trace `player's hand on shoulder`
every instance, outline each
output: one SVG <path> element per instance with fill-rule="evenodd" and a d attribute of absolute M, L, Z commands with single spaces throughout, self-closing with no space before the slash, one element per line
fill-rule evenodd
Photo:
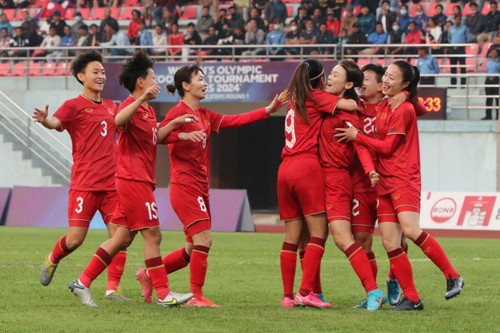
<path fill-rule="evenodd" d="M 48 115 L 48 105 L 46 105 L 44 109 L 41 109 L 35 108 L 35 112 L 33 114 L 32 119 L 36 122 L 43 123 L 47 117 Z"/>

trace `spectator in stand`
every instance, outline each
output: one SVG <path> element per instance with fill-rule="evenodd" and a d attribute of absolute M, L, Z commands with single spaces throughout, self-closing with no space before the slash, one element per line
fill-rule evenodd
<path fill-rule="evenodd" d="M 220 10 L 219 8 L 217 20 L 214 25 L 216 30 L 219 35 L 222 30 L 223 30 L 223 26 L 226 24 L 230 26 L 229 21 L 227 18 L 227 13 L 226 9 L 222 8 Z"/>
<path fill-rule="evenodd" d="M 84 25 L 86 25 L 85 24 L 82 19 L 82 15 L 80 12 L 76 12 L 74 18 L 75 21 L 71 27 L 71 31 L 74 36 L 78 39 L 80 31 L 80 27 Z"/>
<path fill-rule="evenodd" d="M 165 15 L 164 11 L 167 10 L 171 12 L 173 14 L 174 12 L 177 13 L 177 6 L 181 7 L 184 3 L 184 1 L 165 0 L 153 0 L 153 1 L 155 8 L 153 11 L 152 15 L 154 20 L 156 24 L 160 24 L 164 25 L 165 21 L 164 16 Z"/>
<path fill-rule="evenodd" d="M 245 28 L 246 33 L 245 34 L 245 45 L 261 45 L 265 43 L 265 32 L 261 29 L 259 29 L 255 20 L 251 18 L 246 25 Z M 242 56 L 254 56 L 258 55 L 262 51 L 266 51 L 261 47 L 252 47 L 242 52 Z"/>
<path fill-rule="evenodd" d="M 300 44 L 300 34 L 301 32 L 299 28 L 298 22 L 294 20 L 293 19 L 290 23 L 290 30 L 286 35 L 285 41 L 285 45 L 289 46 L 290 45 L 295 45 Z M 300 53 L 300 49 L 295 47 L 286 47 L 285 51 L 287 55 L 299 55 Z"/>
<path fill-rule="evenodd" d="M 462 14 L 462 10 L 460 5 L 457 5 L 453 7 L 452 13 L 447 19 L 447 21 L 451 21 L 454 25 L 454 20 L 456 16 L 460 16 L 462 19 L 463 20 L 465 19 Z"/>
<path fill-rule="evenodd" d="M 88 46 L 95 47 L 99 46 L 102 39 L 102 35 L 101 34 L 99 28 L 96 24 L 91 24 L 90 27 L 90 32 L 85 42 L 84 41 L 84 46 Z"/>
<path fill-rule="evenodd" d="M 208 32 L 208 36 L 204 41 L 204 45 L 208 45 L 213 46 L 218 45 L 219 37 L 217 36 L 217 32 L 214 25 L 213 27 L 213 25 L 209 27 Z M 217 56 L 218 54 L 218 49 L 216 48 L 204 48 L 203 50 L 206 55 L 209 56 L 207 55 Z M 214 58 L 210 57 L 208 58 L 212 59 Z"/>
<path fill-rule="evenodd" d="M 65 10 L 64 9 L 60 3 L 59 3 L 55 0 L 49 0 L 45 5 L 35 16 L 35 20 L 41 19 L 49 17 L 52 17 L 56 11 L 60 12 Z"/>
<path fill-rule="evenodd" d="M 51 27 L 53 27 L 56 29 L 56 33 L 62 38 L 65 34 L 65 28 L 67 25 L 66 21 L 62 19 L 60 11 L 55 11 L 52 18 Z"/>
<path fill-rule="evenodd" d="M 172 25 L 174 25 L 174 24 L 178 26 L 178 18 L 179 18 L 178 14 L 176 10 L 173 11 L 167 8 L 163 9 L 163 14 L 161 23 L 164 27 L 168 35 L 169 34 L 170 34 L 172 29 Z"/>
<path fill-rule="evenodd" d="M 5 29 L 7 30 L 7 34 L 10 36 L 12 35 L 13 29 L 11 24 L 6 14 L 2 12 L 2 14 L 0 14 L 0 29 L 6 28 Z"/>
<path fill-rule="evenodd" d="M 473 41 L 473 37 L 470 32 L 468 28 L 463 24 L 463 19 L 459 16 L 454 17 L 454 25 L 449 29 L 448 34 L 448 40 L 450 44 L 461 44 L 470 43 Z M 467 69 L 465 68 L 466 60 L 464 56 L 465 54 L 465 46 L 453 46 L 448 49 L 448 53 L 450 56 L 451 73 L 453 74 L 457 74 L 457 67 L 460 67 L 460 73 L 465 74 Z M 451 79 L 451 84 L 456 86 L 457 80 L 455 75 Z M 466 84 L 466 79 L 463 75 L 461 79 L 461 84 L 464 85 Z M 451 55 L 458 55 L 455 57 Z"/>
<path fill-rule="evenodd" d="M 227 23 L 223 25 L 221 30 L 218 35 L 219 40 L 218 41 L 218 45 L 233 45 L 233 33 L 231 28 L 229 24 L 228 25 Z M 229 56 L 232 54 L 232 50 L 228 48 L 221 48 L 217 49 L 217 54 L 221 56 Z"/>
<path fill-rule="evenodd" d="M 327 27 L 326 23 L 321 23 L 318 30 L 316 34 L 316 43 L 319 45 L 329 45 L 334 44 L 334 37 L 332 33 L 327 29 Z M 333 54 L 333 48 L 330 46 L 322 46 L 318 47 L 318 53 L 321 55 L 326 55 Z"/>
<path fill-rule="evenodd" d="M 359 28 L 358 23 L 354 23 L 352 27 L 353 28 L 353 32 L 352 33 L 348 35 L 346 45 L 348 46 L 345 50 L 347 55 L 358 55 L 361 48 L 355 46 L 358 45 L 363 44 L 367 44 L 367 40 L 365 35 Z M 352 60 L 357 61 L 357 57 Z"/>
<path fill-rule="evenodd" d="M 500 37 L 498 33 L 500 22 L 500 11 L 498 11 L 498 6 L 497 1 L 490 1 L 489 3 L 490 7 L 490 11 L 484 17 L 484 27 L 482 32 L 477 36 L 477 40 L 481 47 L 486 41 L 492 41 L 496 38 Z"/>
<path fill-rule="evenodd" d="M 417 30 L 421 31 L 425 30 L 428 24 L 429 18 L 425 13 L 422 5 L 418 4 L 415 4 L 416 8 L 416 15 L 414 16 L 410 16 L 411 21 L 416 23 L 417 29 Z"/>
<path fill-rule="evenodd" d="M 316 34 L 313 27 L 313 21 L 310 19 L 305 22 L 305 26 L 306 26 L 305 30 L 301 31 L 299 43 L 302 44 L 314 45 L 317 44 L 317 39 Z M 316 47 L 306 47 L 302 50 L 302 54 L 309 55 L 317 55 L 318 51 Z"/>
<path fill-rule="evenodd" d="M 140 11 L 136 9 L 135 8 L 132 12 L 132 18 L 128 26 L 127 35 L 129 39 L 131 44 L 134 45 L 138 44 L 139 38 L 139 24 L 143 19 Z"/>
<path fill-rule="evenodd" d="M 334 5 L 332 1 L 330 0 L 318 0 L 314 6 L 314 9 L 319 9 L 321 12 L 321 16 L 325 18 L 326 18 L 327 15 L 330 10 L 331 12 Z"/>
<path fill-rule="evenodd" d="M 429 22 L 429 26 L 427 27 L 425 36 L 426 44 L 437 44 L 441 43 L 442 29 L 440 25 L 438 23 L 437 18 L 433 17 L 432 17 Z M 434 46 L 433 49 L 435 50 L 439 50 L 439 46 Z"/>
<path fill-rule="evenodd" d="M 419 47 L 418 50 L 417 66 L 419 70 L 421 75 L 419 84 L 430 85 L 435 85 L 436 77 L 435 76 L 426 76 L 426 75 L 439 74 L 440 71 L 438 63 L 436 59 L 428 53 L 428 47 Z"/>
<path fill-rule="evenodd" d="M 315 32 L 318 32 L 320 24 L 325 23 L 326 21 L 326 17 L 322 15 L 322 13 L 320 9 L 319 8 L 315 8 L 313 12 L 313 14 L 311 18 L 313 22 L 313 28 Z"/>
<path fill-rule="evenodd" d="M 467 15 L 465 20 L 465 24 L 473 35 L 476 36 L 484 30 L 484 26 L 485 20 L 484 16 L 478 10 L 478 6 L 476 2 L 470 2 L 470 14 Z"/>
<path fill-rule="evenodd" d="M 35 20 L 31 17 L 29 11 L 26 9 L 22 9 L 22 13 L 23 21 L 21 24 L 22 30 L 23 28 L 23 33 L 25 38 L 29 38 L 33 33 L 36 33 L 37 28 L 37 24 Z"/>
<path fill-rule="evenodd" d="M 262 12 L 265 8 L 269 0 L 252 0 L 252 6 L 256 8 L 260 11 Z"/>
<path fill-rule="evenodd" d="M 171 32 L 169 36 L 168 34 L 168 45 L 171 46 L 179 46 L 184 45 L 184 35 L 183 33 L 179 31 L 178 25 L 175 23 L 171 25 Z M 173 57 L 180 56 L 182 53 L 182 48 L 174 47 L 176 48 L 170 47 L 168 50 L 168 54 Z"/>
<path fill-rule="evenodd" d="M 310 18 L 313 14 L 314 7 L 312 4 L 313 1 L 311 0 L 302 0 L 301 2 L 301 6 L 305 8 L 307 17 L 309 17 Z"/>
<path fill-rule="evenodd" d="M 119 48 L 110 48 L 109 51 L 110 54 L 115 57 L 110 59 L 110 61 L 117 61 L 124 60 L 119 58 L 120 57 L 132 55 L 132 50 L 129 46 L 131 45 L 129 39 L 126 34 L 122 31 L 120 31 L 119 26 L 111 23 L 106 23 L 104 27 L 105 33 L 111 36 L 111 39 L 107 42 L 101 42 L 100 45 L 105 47 L 110 46 L 115 46 Z"/>
<path fill-rule="evenodd" d="M 495 119 L 498 120 L 499 118 L 499 111 L 498 107 L 500 107 L 499 101 L 500 89 L 499 90 L 500 84 L 499 78 L 500 72 L 500 60 L 498 52 L 498 45 L 492 45 L 488 53 L 489 57 L 486 63 L 486 72 L 488 75 L 485 81 L 485 93 L 488 97 L 486 99 L 486 107 L 487 107 L 485 115 L 482 120 L 492 120 L 492 110 L 496 100 L 496 115 Z"/>
<path fill-rule="evenodd" d="M 9 47 L 14 48 L 20 48 L 29 47 L 29 40 L 25 37 L 24 36 L 23 31 L 21 27 L 16 27 L 14 30 L 14 36 L 11 41 L 9 45 Z M 12 51 L 8 51 L 8 56 L 13 57 L 25 57 L 29 54 L 27 50 L 10 50 Z"/>
<path fill-rule="evenodd" d="M 15 7 L 15 6 L 12 0 L 0 0 L 0 9 L 14 9 Z"/>
<path fill-rule="evenodd" d="M 420 30 L 417 29 L 417 26 L 415 22 L 411 21 L 409 25 L 409 30 L 406 36 L 404 44 L 419 44 L 423 43 L 424 39 Z M 410 55 L 416 54 L 419 52 L 418 51 L 417 47 L 413 46 L 408 46 L 410 47 L 405 47 L 405 52 L 403 53 Z"/>
<path fill-rule="evenodd" d="M 442 5 L 441 4 L 437 4 L 435 7 L 435 14 L 432 18 L 436 19 L 438 23 L 438 25 L 444 28 L 444 25 L 447 19 L 446 15 L 444 15 L 443 10 L 444 10 Z"/>
<path fill-rule="evenodd" d="M 327 15 L 326 26 L 328 31 L 330 31 L 334 37 L 338 36 L 340 32 L 340 22 L 335 15 L 334 12 L 329 12 Z"/>
<path fill-rule="evenodd" d="M 75 44 L 75 39 L 74 35 L 72 35 L 71 31 L 71 27 L 66 25 L 64 28 L 64 36 L 61 38 L 59 46 L 60 48 L 46 55 L 47 61 L 50 62 L 58 62 L 64 57 L 70 56 L 74 56 L 74 51 L 70 50 L 63 50 L 66 48 L 73 47 Z"/>
<path fill-rule="evenodd" d="M 399 15 L 397 20 L 399 24 L 400 28 L 401 31 L 406 34 L 409 30 L 410 17 L 408 13 L 408 8 L 406 5 L 402 5 L 400 9 L 400 15 Z"/>
<path fill-rule="evenodd" d="M 8 50 L 13 41 L 12 36 L 11 38 L 8 32 L 7 28 L 3 27 L 1 28 L 0 29 L 0 57 L 8 57 Z"/>
<path fill-rule="evenodd" d="M 294 19 L 297 23 L 300 31 L 304 30 L 305 28 L 305 21 L 311 18 L 307 16 L 307 12 L 306 8 L 302 7 L 299 7 L 298 10 L 297 14 Z"/>
<path fill-rule="evenodd" d="M 81 47 L 87 46 L 85 44 L 90 35 L 89 32 L 89 27 L 85 24 L 84 24 L 80 26 L 78 34 L 78 38 L 76 42 L 76 46 Z M 81 51 L 78 51 L 78 53 L 81 53 Z"/>
<path fill-rule="evenodd" d="M 151 46 L 155 45 L 153 43 L 152 34 L 146 27 L 146 22 L 142 19 L 139 23 L 139 33 L 138 31 L 139 36 L 138 43 L 136 44 L 146 48 L 142 48 L 143 51 L 150 55 L 152 54 L 152 48 L 147 46 Z"/>
<path fill-rule="evenodd" d="M 162 25 L 156 25 L 155 28 L 154 32 L 152 34 L 152 39 L 154 47 L 152 50 L 152 56 L 166 55 L 167 45 L 167 35 Z"/>
<path fill-rule="evenodd" d="M 286 6 L 283 2 L 282 0 L 272 0 L 266 5 L 264 13 L 265 15 L 265 19 L 268 23 L 277 21 L 281 24 L 284 24 L 286 19 L 288 15 Z"/>
<path fill-rule="evenodd" d="M 233 39 L 233 45 L 245 45 L 245 34 L 241 28 L 237 27 L 234 29 L 233 30 L 233 35 L 232 33 Z M 237 47 L 239 48 L 234 48 L 234 54 L 238 56 L 241 56 L 242 52 L 246 49 L 242 48 Z M 265 54 L 265 52 L 263 52 L 261 53 Z"/>
<path fill-rule="evenodd" d="M 50 56 L 53 52 L 57 52 L 57 50 L 53 50 L 57 48 L 58 48 L 61 42 L 61 37 L 57 35 L 56 30 L 55 28 L 51 27 L 49 30 L 49 35 L 45 36 L 41 44 L 40 45 L 40 49 L 35 50 L 33 54 L 34 57 L 39 57 Z"/>
<path fill-rule="evenodd" d="M 209 27 L 213 25 L 214 23 L 213 17 L 210 14 L 210 7 L 208 6 L 203 6 L 201 16 L 197 21 L 196 25 L 196 29 L 203 41 L 208 35 L 208 31 Z"/>
<path fill-rule="evenodd" d="M 345 29 L 344 28 L 348 30 L 348 34 L 351 34 L 353 31 L 352 26 L 353 28 L 353 24 L 358 22 L 358 17 L 354 15 L 354 10 L 352 6 L 348 4 L 345 9 L 345 13 L 343 18 L 341 20 L 341 29 Z"/>
<path fill-rule="evenodd" d="M 105 34 L 105 30 L 104 28 L 106 24 L 109 24 L 114 27 L 119 27 L 119 24 L 117 20 L 111 16 L 111 8 L 106 7 L 104 10 L 104 19 L 101 20 L 99 33 L 101 37 L 100 43 L 101 42 L 106 42 L 110 40 L 112 36 L 108 36 Z"/>
<path fill-rule="evenodd" d="M 361 7 L 361 12 L 358 16 L 358 24 L 360 29 L 365 35 L 366 36 L 370 35 L 371 33 L 375 31 L 376 19 L 374 14 L 370 12 L 369 7 L 365 5 Z"/>
<path fill-rule="evenodd" d="M 378 17 L 378 22 L 382 23 L 383 29 L 386 33 L 390 33 L 392 28 L 393 23 L 397 20 L 397 14 L 389 10 L 389 1 L 384 1 L 381 9 L 380 14 Z"/>
<path fill-rule="evenodd" d="M 341 29 L 339 36 L 335 37 L 334 38 L 334 42 L 337 46 L 336 47 L 336 55 L 339 56 L 340 56 L 346 53 L 346 51 L 345 53 L 348 36 L 348 32 L 347 29 L 343 28 L 344 29 Z"/>
<path fill-rule="evenodd" d="M 48 36 L 52 21 L 52 17 L 46 17 L 45 20 L 40 23 L 39 24 L 39 32 L 43 37 Z"/>
<path fill-rule="evenodd" d="M 235 5 L 231 5 L 229 8 L 230 17 L 229 22 L 230 25 L 233 30 L 237 27 L 244 29 L 245 24 L 245 20 L 244 22 L 242 15 L 237 12 L 237 9 Z"/>
<path fill-rule="evenodd" d="M 388 38 L 389 35 L 384 31 L 382 23 L 376 23 L 375 31 L 370 34 L 367 39 L 368 43 L 375 45 L 375 46 L 361 50 L 359 54 L 365 55 L 369 55 L 384 54 L 384 49 L 382 45 L 387 44 Z"/>
<path fill-rule="evenodd" d="M 265 30 L 266 26 L 264 21 L 261 17 L 261 11 L 255 7 L 252 7 L 250 10 L 250 15 L 249 19 L 255 19 L 255 20 L 257 23 L 257 25 L 260 29 Z M 248 21 L 247 22 L 248 24 Z"/>
<path fill-rule="evenodd" d="M 403 33 L 400 28 L 399 23 L 395 21 L 392 26 L 392 30 L 389 35 L 388 44 L 402 44 L 403 42 Z M 401 47 L 389 47 L 388 50 L 389 54 L 394 55 L 403 53 L 403 48 Z"/>
<path fill-rule="evenodd" d="M 202 41 L 200 36 L 196 30 L 195 28 L 195 24 L 190 22 L 187 26 L 187 31 L 185 35 L 184 36 L 184 45 L 189 45 L 193 46 L 198 45 L 202 45 Z M 198 54 L 199 48 L 190 48 L 189 50 L 189 54 L 192 55 Z"/>

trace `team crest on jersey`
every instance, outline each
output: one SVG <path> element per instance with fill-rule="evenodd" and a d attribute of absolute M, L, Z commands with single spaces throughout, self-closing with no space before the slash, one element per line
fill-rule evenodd
<path fill-rule="evenodd" d="M 147 113 L 143 113 L 142 115 L 142 119 L 147 119 L 148 118 L 148 114 Z"/>
<path fill-rule="evenodd" d="M 210 127 L 210 122 L 207 120 L 204 121 L 206 127 Z"/>
<path fill-rule="evenodd" d="M 114 116 L 114 110 L 112 108 L 108 108 L 107 111 L 109 115 Z"/>
<path fill-rule="evenodd" d="M 88 107 L 84 109 L 86 110 L 84 111 L 91 113 L 89 112 L 93 112 L 94 109 L 90 107 Z"/>
<path fill-rule="evenodd" d="M 400 200 L 398 199 L 402 196 L 398 193 L 397 193 L 393 194 L 394 201 L 395 200 Z"/>
<path fill-rule="evenodd" d="M 380 119 L 386 119 L 387 118 L 387 114 L 388 113 L 384 112 L 380 114 Z"/>
<path fill-rule="evenodd" d="M 328 210 L 332 209 L 333 205 L 331 204 L 326 204 L 326 209 Z"/>

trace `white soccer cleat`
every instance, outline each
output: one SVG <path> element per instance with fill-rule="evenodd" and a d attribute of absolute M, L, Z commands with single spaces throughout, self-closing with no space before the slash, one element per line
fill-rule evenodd
<path fill-rule="evenodd" d="M 81 284 L 78 279 L 76 279 L 70 283 L 69 288 L 72 294 L 76 296 L 83 304 L 92 307 L 97 307 L 97 305 L 94 301 L 91 294 L 90 289 L 82 285 Z"/>

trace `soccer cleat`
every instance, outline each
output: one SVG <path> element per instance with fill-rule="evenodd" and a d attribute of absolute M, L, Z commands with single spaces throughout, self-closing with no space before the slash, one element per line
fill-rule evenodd
<path fill-rule="evenodd" d="M 375 311 L 379 310 L 384 303 L 388 301 L 386 297 L 380 289 L 376 289 L 369 292 L 368 291 L 366 309 L 369 311 Z"/>
<path fill-rule="evenodd" d="M 50 260 L 48 255 L 45 259 L 44 264 L 40 271 L 39 278 L 40 276 L 40 281 L 42 285 L 47 286 L 51 283 L 53 277 L 58 266 L 53 264 Z"/>
<path fill-rule="evenodd" d="M 399 304 L 395 305 L 392 309 L 392 310 L 397 311 L 408 311 L 423 310 L 424 308 L 423 302 L 420 299 L 418 302 L 414 302 L 404 297 Z"/>
<path fill-rule="evenodd" d="M 461 290 L 464 286 L 464 279 L 459 276 L 455 278 L 450 277 L 447 281 L 447 290 L 445 294 L 445 299 L 447 300 L 459 295 L 461 292 Z"/>
<path fill-rule="evenodd" d="M 296 305 L 300 305 L 313 307 L 318 308 L 331 308 L 331 304 L 330 303 L 321 301 L 318 297 L 318 294 L 316 294 L 312 292 L 307 295 L 308 296 L 302 296 L 298 291 L 294 299 L 295 306 Z"/>
<path fill-rule="evenodd" d="M 97 307 L 96 303 L 94 301 L 90 292 L 90 289 L 82 285 L 81 284 L 78 279 L 76 279 L 70 283 L 69 288 L 72 294 L 76 296 L 83 304 L 92 307 Z"/>
<path fill-rule="evenodd" d="M 316 293 L 317 297 L 322 301 L 326 303 L 327 302 L 326 298 L 322 292 L 318 293 Z"/>
<path fill-rule="evenodd" d="M 281 306 L 284 308 L 291 308 L 295 306 L 294 300 L 291 298 L 286 296 L 282 298 L 281 302 Z"/>
<path fill-rule="evenodd" d="M 364 299 L 361 303 L 353 307 L 355 309 L 367 309 L 367 299 Z"/>
<path fill-rule="evenodd" d="M 119 287 L 118 286 L 116 290 L 110 290 L 106 291 L 105 296 L 105 298 L 109 300 L 120 301 L 131 301 L 131 299 L 124 296 L 123 293 L 122 289 Z"/>
<path fill-rule="evenodd" d="M 388 279 L 387 282 L 387 290 L 388 294 L 387 296 L 390 304 L 394 306 L 398 304 L 401 300 L 403 296 L 398 281 L 394 279 Z"/>
<path fill-rule="evenodd" d="M 141 283 L 142 291 L 142 295 L 144 299 L 145 302 L 149 303 L 153 303 L 153 299 L 152 294 L 153 291 L 152 282 L 150 278 L 147 274 L 147 269 L 143 268 L 144 269 L 139 269 L 136 273 L 136 280 L 137 280 Z"/>
<path fill-rule="evenodd" d="M 167 307 L 171 307 L 180 305 L 185 303 L 194 297 L 192 293 L 183 294 L 174 292 L 170 292 L 165 298 L 161 300 L 159 299 L 156 301 L 159 306 Z"/>
<path fill-rule="evenodd" d="M 190 299 L 187 303 L 187 306 L 190 307 L 204 307 L 219 308 L 220 306 L 213 302 L 202 296 L 203 297 L 194 297 Z"/>

